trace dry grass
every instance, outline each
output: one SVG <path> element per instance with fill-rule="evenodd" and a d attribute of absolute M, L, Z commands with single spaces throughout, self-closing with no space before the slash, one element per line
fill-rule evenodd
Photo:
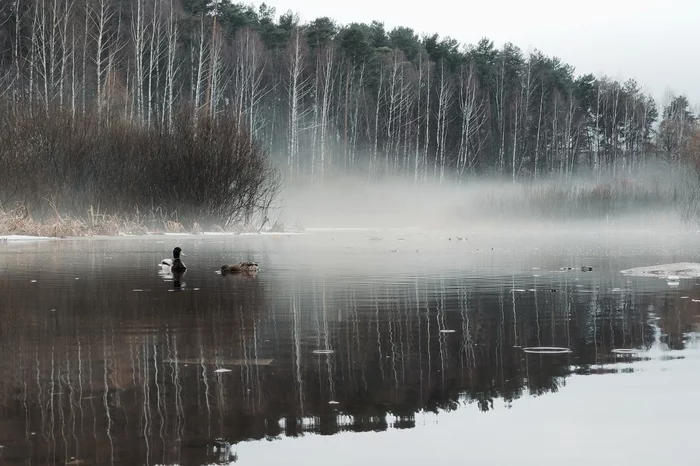
<path fill-rule="evenodd" d="M 199 234 L 203 230 L 197 221 L 188 227 L 176 220 L 169 220 L 155 213 L 144 215 L 137 212 L 132 215 L 112 215 L 101 213 L 95 209 L 91 208 L 84 217 L 60 213 L 58 209 L 53 205 L 53 216 L 45 216 L 40 220 L 34 219 L 24 204 L 9 210 L 0 209 L 0 235 L 19 235 L 53 237 L 112 236 L 123 234 L 140 235 L 170 233 L 184 233 Z"/>
<path fill-rule="evenodd" d="M 175 218 L 170 218 L 164 214 L 162 209 L 155 209 L 146 215 L 137 210 L 131 215 L 109 215 L 91 206 L 84 216 L 62 213 L 53 203 L 49 203 L 52 211 L 52 215 L 45 215 L 40 219 L 34 218 L 27 207 L 21 204 L 11 209 L 0 209 L 0 235 L 19 235 L 66 238 L 71 237 L 134 235 L 155 235 L 169 233 L 184 233 L 196 235 L 204 231 L 199 222 L 195 221 L 191 223 L 183 222 Z M 225 227 L 220 225 L 213 225 L 209 231 L 224 233 L 256 233 L 262 231 L 287 231 L 278 221 L 270 228 L 260 227 L 254 222 L 230 224 Z"/>

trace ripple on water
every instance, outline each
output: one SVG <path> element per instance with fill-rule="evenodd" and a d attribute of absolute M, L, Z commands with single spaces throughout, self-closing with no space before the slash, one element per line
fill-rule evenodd
<path fill-rule="evenodd" d="M 640 350 L 628 348 L 617 348 L 611 350 L 611 353 L 619 355 L 631 355 L 638 354 Z"/>
<path fill-rule="evenodd" d="M 572 351 L 571 349 L 563 347 L 556 347 L 553 346 L 549 347 L 528 347 L 522 348 L 523 352 L 527 353 L 536 354 L 562 354 L 571 353 Z"/>

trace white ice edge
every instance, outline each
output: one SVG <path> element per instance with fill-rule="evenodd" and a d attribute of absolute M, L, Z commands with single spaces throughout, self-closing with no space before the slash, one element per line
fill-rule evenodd
<path fill-rule="evenodd" d="M 18 235 L 0 235 L 0 241 L 23 241 L 46 240 L 50 240 L 55 238 L 42 236 Z"/>
<path fill-rule="evenodd" d="M 261 235 L 259 236 L 268 235 L 298 235 L 309 234 L 305 232 L 285 232 L 287 231 L 279 232 L 266 231 L 264 232 L 251 232 L 241 233 L 236 236 L 252 236 Z M 217 233 L 213 233 L 211 234 L 215 234 Z"/>
<path fill-rule="evenodd" d="M 675 280 L 683 278 L 696 278 L 700 277 L 700 263 L 684 262 L 677 263 L 663 264 L 626 269 L 620 272 L 625 275 L 640 277 L 672 278 Z"/>
<path fill-rule="evenodd" d="M 162 235 L 169 236 L 194 236 L 192 237 L 201 236 L 271 236 L 300 235 L 309 234 L 305 232 L 280 231 L 282 232 L 268 231 L 264 231 L 262 232 L 246 232 L 242 233 L 234 232 L 202 232 L 198 234 L 190 233 L 183 233 L 167 232 Z"/>

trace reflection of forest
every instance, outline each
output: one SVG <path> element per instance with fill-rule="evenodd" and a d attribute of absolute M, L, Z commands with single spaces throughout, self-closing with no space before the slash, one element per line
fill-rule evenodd
<path fill-rule="evenodd" d="M 491 410 L 495 399 L 514 401 L 526 393 L 543 394 L 558 390 L 570 373 L 606 372 L 604 364 L 615 363 L 612 348 L 649 348 L 656 341 L 673 349 L 683 348 L 685 335 L 695 330 L 697 302 L 630 290 L 611 293 L 584 292 L 571 285 L 513 291 L 510 285 L 483 287 L 456 279 L 419 278 L 412 282 L 361 285 L 306 277 L 292 282 L 274 283 L 242 278 L 231 281 L 226 293 L 163 293 L 160 297 L 132 292 L 124 303 L 120 286 L 93 286 L 90 293 L 71 297 L 59 305 L 72 310 L 69 316 L 34 311 L 47 308 L 31 290 L 14 286 L 0 301 L 4 310 L 0 323 L 4 359 L 0 363 L 0 441 L 3 461 L 73 464 L 129 463 L 201 464 L 232 453 L 215 445 L 313 432 L 327 435 L 345 431 L 380 431 L 390 428 L 412 428 L 418 411 L 453 410 L 465 403 L 476 403 L 481 410 Z M 574 351 L 564 355 L 525 355 L 520 346 L 565 346 Z M 317 355 L 313 350 L 333 350 Z"/>

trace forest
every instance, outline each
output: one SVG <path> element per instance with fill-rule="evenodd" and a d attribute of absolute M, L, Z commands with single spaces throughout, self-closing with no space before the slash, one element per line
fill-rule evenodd
<path fill-rule="evenodd" d="M 382 22 L 341 24 L 325 16 L 303 24 L 292 11 L 278 15 L 273 8 L 218 0 L 16 0 L 0 6 L 0 96 L 8 111 L 57 112 L 74 119 L 86 114 L 107 126 L 125 124 L 168 133 L 177 127 L 176 120 L 184 117 L 196 128 L 199 120 L 234 120 L 284 176 L 285 182 L 322 182 L 330 176 L 352 174 L 375 180 L 397 176 L 417 183 L 458 181 L 485 174 L 511 180 L 534 180 L 553 176 L 566 180 L 582 171 L 599 177 L 629 173 L 653 160 L 699 166 L 700 130 L 686 96 L 673 94 L 661 106 L 632 79 L 622 82 L 609 78 L 576 73 L 573 67 L 538 50 L 526 54 L 511 42 L 499 47 L 485 37 L 476 44 L 461 44 L 453 38 L 418 34 L 408 26 L 386 30 Z"/>

